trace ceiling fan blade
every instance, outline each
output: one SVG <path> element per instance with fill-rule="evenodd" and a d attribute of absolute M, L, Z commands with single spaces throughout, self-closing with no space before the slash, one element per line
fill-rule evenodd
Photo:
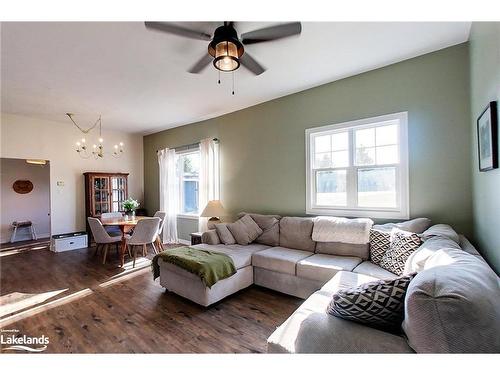
<path fill-rule="evenodd" d="M 210 41 L 212 36 L 206 33 L 186 28 L 173 23 L 165 22 L 150 22 L 146 21 L 145 24 L 146 28 L 154 30 L 168 33 L 193 39 L 201 40 Z"/>
<path fill-rule="evenodd" d="M 208 54 L 206 54 L 196 62 L 188 71 L 189 73 L 193 73 L 194 74 L 199 73 L 207 66 L 212 62 L 213 58 L 213 57 Z"/>
<path fill-rule="evenodd" d="M 251 44 L 275 40 L 287 37 L 294 35 L 300 34 L 302 29 L 300 22 L 295 22 L 273 26 L 252 31 L 241 35 L 242 43 L 246 45 Z"/>
<path fill-rule="evenodd" d="M 261 65 L 250 55 L 246 52 L 241 56 L 240 61 L 240 63 L 256 75 L 259 75 L 263 73 L 266 69 Z"/>

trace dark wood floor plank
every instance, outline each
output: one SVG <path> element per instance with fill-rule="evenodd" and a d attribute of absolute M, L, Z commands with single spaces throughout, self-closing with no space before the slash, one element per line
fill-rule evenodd
<path fill-rule="evenodd" d="M 255 286 L 243 290 L 206 309 L 163 289 L 157 280 L 153 282 L 149 265 L 129 271 L 120 268 L 117 256 L 112 252 L 107 264 L 102 265 L 100 256 L 92 257 L 94 249 L 84 249 L 62 253 L 54 253 L 43 248 L 38 250 L 28 250 L 17 253 L 10 250 L 0 255 L 0 295 L 6 300 L 14 293 L 40 294 L 55 291 L 63 291 L 44 301 L 31 306 L 25 306 L 11 313 L 0 315 L 0 329 L 18 329 L 20 335 L 39 336 L 43 334 L 51 338 L 46 352 L 53 353 L 241 353 L 266 352 L 266 338 L 303 302 L 299 299 Z M 23 249 L 30 244 L 23 244 Z"/>

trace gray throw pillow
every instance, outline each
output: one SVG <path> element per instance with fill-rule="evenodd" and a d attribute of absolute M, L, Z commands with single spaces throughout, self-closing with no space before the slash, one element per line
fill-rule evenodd
<path fill-rule="evenodd" d="M 423 240 L 425 241 L 433 237 L 443 237 L 448 238 L 453 241 L 459 244 L 460 240 L 459 236 L 454 229 L 450 226 L 446 224 L 436 224 L 424 231 L 422 235 Z"/>
<path fill-rule="evenodd" d="M 282 217 L 278 215 L 267 215 L 251 213 L 242 212 L 238 214 L 238 219 L 248 214 L 256 223 L 263 231 L 263 232 L 260 236 L 256 238 L 254 242 L 263 244 L 271 246 L 279 246 L 279 221 Z"/>
<path fill-rule="evenodd" d="M 427 230 L 431 224 L 431 220 L 427 218 L 417 218 L 397 223 L 376 224 L 372 228 L 377 230 L 389 232 L 394 228 L 406 231 L 415 233 L 420 234 Z"/>
<path fill-rule="evenodd" d="M 235 239 L 238 244 L 243 245 L 247 245 L 255 240 L 259 236 L 264 232 L 249 215 L 242 216 L 242 218 L 235 222 L 227 225 L 227 227 Z"/>
<path fill-rule="evenodd" d="M 228 223 L 220 223 L 215 225 L 215 229 L 219 237 L 220 241 L 226 245 L 231 245 L 236 243 L 235 239 L 227 227 Z"/>
<path fill-rule="evenodd" d="M 391 280 L 381 280 L 364 284 L 354 288 L 342 289 L 333 295 L 332 299 L 327 309 L 327 313 L 343 319 L 354 321 L 392 332 L 401 330 L 401 325 L 404 318 L 405 295 L 408 287 L 415 274 L 411 274 Z"/>
<path fill-rule="evenodd" d="M 388 250 L 384 254 L 379 264 L 383 268 L 397 275 L 403 275 L 406 262 L 410 255 L 418 249 L 421 244 L 421 240 L 419 234 L 398 230 L 400 229 L 393 229 L 391 233 L 391 242 Z"/>

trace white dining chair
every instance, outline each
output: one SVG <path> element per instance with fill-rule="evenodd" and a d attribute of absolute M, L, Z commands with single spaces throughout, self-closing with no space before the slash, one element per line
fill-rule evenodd
<path fill-rule="evenodd" d="M 88 221 L 94 240 L 96 244 L 96 248 L 94 254 L 95 256 L 98 252 L 100 246 L 104 253 L 103 256 L 103 264 L 105 264 L 108 250 L 110 244 L 115 244 L 118 253 L 118 247 L 121 242 L 121 234 L 118 236 L 112 236 L 107 232 L 99 219 L 91 217 L 88 217 Z"/>
<path fill-rule="evenodd" d="M 132 235 L 126 237 L 127 248 L 129 248 L 129 254 L 132 248 L 133 252 L 133 267 L 135 267 L 135 263 L 136 257 L 137 246 L 142 246 L 142 253 L 144 257 L 147 253 L 147 245 L 151 245 L 156 255 L 158 252 L 154 243 L 158 234 L 158 231 L 161 219 L 158 217 L 154 217 L 152 218 L 145 218 L 139 221 L 135 227 Z"/>
<path fill-rule="evenodd" d="M 159 217 L 161 220 L 159 226 L 158 232 L 157 234 L 155 243 L 156 243 L 161 251 L 163 251 L 164 250 L 163 245 L 161 234 L 163 230 L 165 223 L 166 212 L 162 211 L 157 211 L 154 215 L 154 217 Z"/>
<path fill-rule="evenodd" d="M 105 220 L 122 218 L 123 216 L 121 212 L 108 212 L 106 213 L 101 213 L 101 219 Z M 119 226 L 106 226 L 105 229 L 109 234 L 113 236 L 116 235 L 122 235 L 122 233 Z"/>

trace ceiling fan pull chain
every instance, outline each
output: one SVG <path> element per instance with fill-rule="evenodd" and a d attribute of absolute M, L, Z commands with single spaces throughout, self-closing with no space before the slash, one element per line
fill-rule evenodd
<path fill-rule="evenodd" d="M 220 75 L 220 70 L 218 70 L 218 84 L 221 84 Z"/>
<path fill-rule="evenodd" d="M 235 75 L 233 70 L 232 75 L 232 95 L 234 96 L 235 93 L 234 88 L 234 81 Z"/>

